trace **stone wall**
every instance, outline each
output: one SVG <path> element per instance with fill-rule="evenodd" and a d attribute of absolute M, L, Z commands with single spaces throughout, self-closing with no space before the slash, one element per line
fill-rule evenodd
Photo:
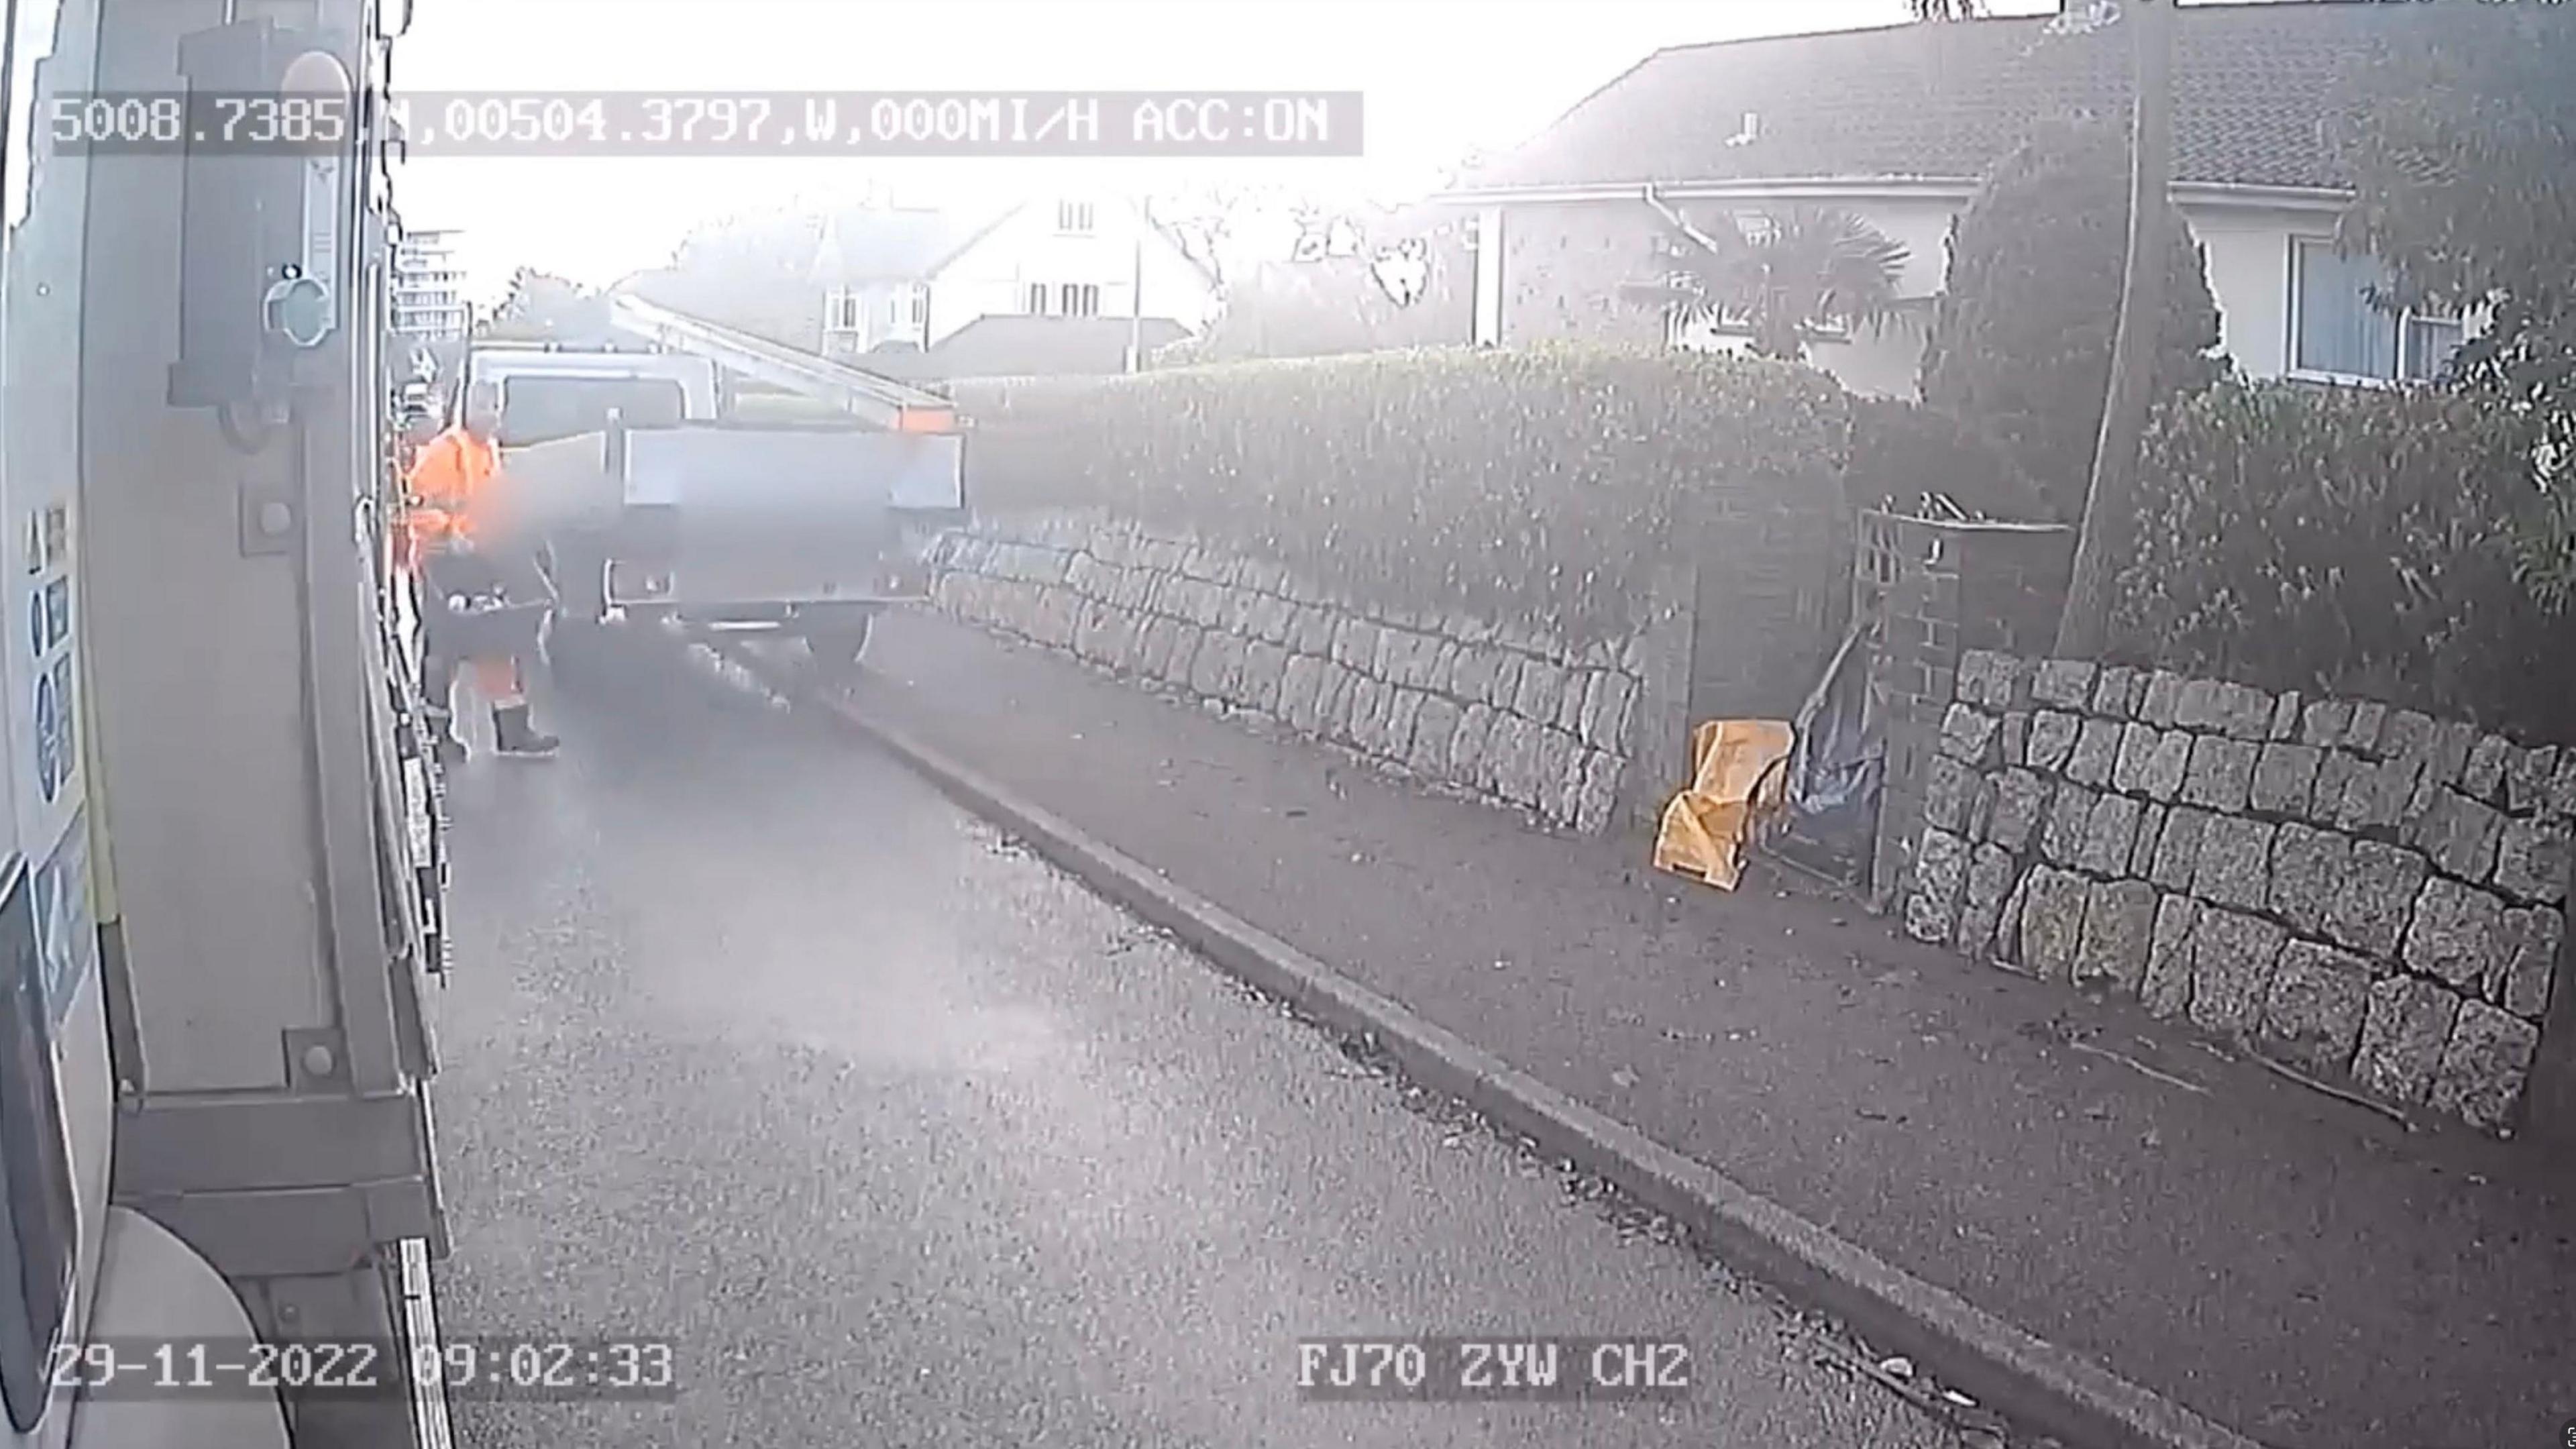
<path fill-rule="evenodd" d="M 2399 1105 L 2427 1104 L 2492 1131 L 2510 1131 L 2539 1042 L 2565 937 L 2576 802 L 2576 751 L 2525 747 L 2475 728 L 2372 702 L 2309 698 L 2176 675 L 1972 651 L 1964 655 L 1927 771 L 1923 826 L 1904 922 L 1910 934 L 2033 976 L 2138 996 L 2151 1012 L 2258 1045 L 2276 1058 Z"/>
<path fill-rule="evenodd" d="M 1583 648 L 1461 615 L 1432 618 L 1329 595 L 1277 566 L 1192 539 L 1160 535 L 1130 521 L 1090 513 L 979 517 L 971 529 L 945 535 L 934 552 L 936 602 L 944 612 L 1062 652 L 1109 671 L 1257 715 L 1358 752 L 1385 767 L 1536 814 L 1550 824 L 1597 832 L 1614 821 L 1625 791 L 1648 787 L 1629 775 L 1639 721 L 1661 714 L 1640 703 L 1648 651 L 1645 638 Z"/>

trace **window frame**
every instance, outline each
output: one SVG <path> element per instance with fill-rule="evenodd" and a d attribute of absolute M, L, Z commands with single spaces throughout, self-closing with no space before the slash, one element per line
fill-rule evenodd
<path fill-rule="evenodd" d="M 2312 248 L 2334 249 L 2335 239 L 2329 235 L 2293 232 L 2287 238 L 2286 307 L 2283 376 L 2292 381 L 2335 386 L 2395 389 L 2430 385 L 2440 377 L 2439 365 L 2420 376 L 2408 376 L 2407 331 L 2417 322 L 2452 327 L 2460 335 L 2453 352 L 2469 338 L 2469 320 L 2465 314 L 2410 307 L 2392 310 L 2373 308 L 2392 330 L 2392 374 L 2386 377 L 2302 366 L 2301 359 L 2302 336 L 2305 319 L 2305 259 Z M 2373 263 L 2384 271 L 2386 264 L 2373 257 Z"/>
<path fill-rule="evenodd" d="M 625 425 L 634 428 L 678 427 L 689 423 L 687 387 L 679 378 L 647 373 L 586 376 L 551 375 L 539 372 L 504 373 L 498 381 L 501 390 L 503 427 L 498 438 L 508 446 L 522 446 L 558 440 L 600 430 L 587 425 L 588 417 L 577 418 L 583 425 L 568 431 L 546 431 L 532 438 L 523 430 L 514 431 L 509 424 L 512 386 L 521 386 L 521 415 L 557 404 L 556 399 L 576 397 L 585 389 L 630 389 L 632 396 L 648 389 L 659 394 L 666 390 L 669 406 L 641 423 L 629 418 Z M 635 410 L 620 405 L 614 409 L 623 415 Z M 600 426 L 605 427 L 604 407 Z"/>
<path fill-rule="evenodd" d="M 1095 317 L 1100 316 L 1101 290 L 1097 283 L 1058 283 L 1059 310 L 1054 315 L 1070 318 Z"/>
<path fill-rule="evenodd" d="M 1077 236 L 1088 236 L 1097 234 L 1097 213 L 1095 203 L 1087 200 L 1058 199 L 1056 210 L 1056 231 L 1058 235 Z"/>
<path fill-rule="evenodd" d="M 854 335 L 863 332 L 863 317 L 860 293 L 855 289 L 843 287 L 830 290 L 827 294 L 825 309 L 825 332 L 834 335 Z"/>

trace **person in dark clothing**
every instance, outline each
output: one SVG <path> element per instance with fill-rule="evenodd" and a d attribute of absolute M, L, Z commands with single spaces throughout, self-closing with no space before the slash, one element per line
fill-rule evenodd
<path fill-rule="evenodd" d="M 493 525 L 495 496 L 503 486 L 494 434 L 499 411 L 496 391 L 479 387 L 470 393 L 460 422 L 424 446 L 411 471 L 407 517 L 419 555 L 423 633 L 429 660 L 423 668 L 437 751 L 444 760 L 461 759 L 464 749 L 448 722 L 454 665 L 461 659 L 476 690 L 492 708 L 496 750 L 506 755 L 548 755 L 559 747 L 557 738 L 533 728 L 524 689 L 523 657 L 532 650 L 550 592 L 532 556 Z"/>

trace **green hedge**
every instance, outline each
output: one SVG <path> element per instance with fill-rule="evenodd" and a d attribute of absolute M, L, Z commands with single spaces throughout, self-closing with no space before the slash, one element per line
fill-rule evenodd
<path fill-rule="evenodd" d="M 1908 400 L 1858 397 L 1851 398 L 1852 430 L 1847 490 L 1853 505 L 1911 514 L 1925 512 L 1927 496 L 1944 499 L 1973 518 L 2025 522 L 2046 516 L 2051 506 L 2005 447 L 1945 413 Z"/>
<path fill-rule="evenodd" d="M 2341 691 L 2394 701 L 2536 739 L 2576 739 L 2576 615 L 2543 604 L 2518 570 L 2531 514 L 2542 502 L 2514 429 L 2474 398 L 2445 390 L 2386 392 L 2229 382 L 2176 407 L 2149 437 L 2135 558 L 2121 577 L 2119 649 L 2130 658 L 2274 687 Z"/>
<path fill-rule="evenodd" d="M 2071 524 L 2082 519 L 2106 398 L 2126 261 L 2130 153 L 2122 123 L 2096 121 L 2045 126 L 1999 162 L 1949 229 L 1946 289 L 1938 300 L 1919 369 L 1923 401 L 2000 445 L 2033 487 L 2032 501 L 2010 517 Z M 2203 252 L 2178 210 L 2168 206 L 2167 290 L 2153 351 L 2152 404 L 2200 391 L 2222 374 L 2219 315 L 2207 279 Z"/>
<path fill-rule="evenodd" d="M 959 384 L 956 399 L 979 428 L 969 445 L 969 492 L 977 509 L 1099 508 L 1221 542 L 1290 567 L 1324 585 L 1393 609 L 1466 610 L 1500 621 L 1548 628 L 1575 643 L 1623 637 L 1645 621 L 1647 574 L 1698 522 L 1688 503 L 1805 520 L 1782 537 L 1833 539 L 1850 424 L 1842 390 L 1824 374 L 1780 364 L 1683 352 L 1562 347 L 1504 351 L 1432 349 L 1183 368 L 1112 379 Z M 1839 557 L 1820 551 L 1815 568 L 1848 568 Z M 1710 546 L 1729 547 L 1722 523 Z"/>

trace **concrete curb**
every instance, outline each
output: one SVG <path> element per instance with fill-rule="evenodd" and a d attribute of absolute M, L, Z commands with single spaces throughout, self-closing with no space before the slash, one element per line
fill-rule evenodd
<path fill-rule="evenodd" d="M 1013 833 L 1102 896 L 1174 935 L 1225 971 L 1343 1031 L 1372 1034 L 1407 1075 L 1424 1086 L 1456 1096 L 1493 1120 L 1605 1179 L 1693 1231 L 1733 1267 L 1839 1318 L 1868 1339 L 1909 1353 L 1927 1370 L 2003 1415 L 2084 1449 L 2264 1449 L 2260 1444 L 1993 1316 L 1947 1290 L 1914 1277 L 1722 1175 L 1573 1099 L 1200 896 L 963 764 L 846 703 L 813 697 L 783 667 L 728 646 L 723 652 L 783 696 L 824 709 L 835 722 L 902 761 L 965 809 Z"/>

